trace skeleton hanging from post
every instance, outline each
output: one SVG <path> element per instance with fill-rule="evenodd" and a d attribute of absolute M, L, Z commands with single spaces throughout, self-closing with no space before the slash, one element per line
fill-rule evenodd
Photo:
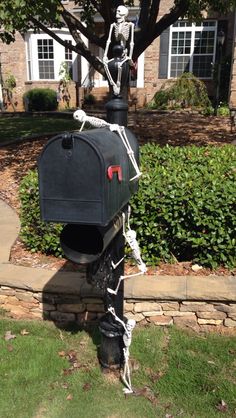
<path fill-rule="evenodd" d="M 121 88 L 121 81 L 123 68 L 125 63 L 128 62 L 131 67 L 133 64 L 132 58 L 134 45 L 134 24 L 131 22 L 127 22 L 126 19 L 128 15 L 128 10 L 125 6 L 119 5 L 116 11 L 116 22 L 112 23 L 110 27 L 109 34 L 106 44 L 105 52 L 102 60 L 104 67 L 108 80 L 112 87 L 114 95 L 119 95 Z M 110 69 L 110 64 L 116 58 L 108 59 L 108 53 L 111 42 L 114 36 L 115 43 L 121 47 L 121 55 L 119 56 L 118 65 L 117 79 L 115 81 L 113 78 Z"/>

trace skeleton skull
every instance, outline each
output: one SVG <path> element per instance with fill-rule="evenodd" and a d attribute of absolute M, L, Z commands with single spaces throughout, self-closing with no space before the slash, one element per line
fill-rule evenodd
<path fill-rule="evenodd" d="M 124 6 L 121 5 L 120 7 L 119 5 L 116 11 L 116 19 L 117 23 L 123 23 L 128 15 L 128 9 Z"/>
<path fill-rule="evenodd" d="M 136 324 L 136 321 L 133 319 L 128 319 L 126 324 L 126 328 L 128 332 L 131 332 L 134 328 Z"/>

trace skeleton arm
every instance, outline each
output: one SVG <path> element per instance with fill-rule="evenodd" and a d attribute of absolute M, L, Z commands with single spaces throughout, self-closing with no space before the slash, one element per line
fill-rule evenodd
<path fill-rule="evenodd" d="M 126 388 L 123 389 L 124 393 L 129 394 L 133 393 L 134 392 L 132 388 L 130 372 L 129 361 L 129 354 L 130 356 L 129 350 L 132 340 L 132 332 L 137 322 L 133 319 L 128 319 L 127 324 L 123 321 L 116 315 L 114 307 L 111 307 L 107 309 L 113 316 L 115 320 L 122 324 L 122 325 L 124 329 L 123 340 L 124 346 L 123 350 L 124 358 L 124 367 L 123 372 L 121 376 L 122 380 L 126 387 Z"/>
<path fill-rule="evenodd" d="M 130 45 L 130 49 L 128 58 L 131 60 L 132 60 L 134 45 L 134 25 L 131 21 L 130 23 L 131 36 Z"/>
<path fill-rule="evenodd" d="M 112 33 L 115 25 L 113 22 L 110 27 L 108 39 L 107 40 L 105 49 L 103 59 L 103 63 L 107 63 L 108 61 L 108 52 L 111 41 L 111 39 Z"/>

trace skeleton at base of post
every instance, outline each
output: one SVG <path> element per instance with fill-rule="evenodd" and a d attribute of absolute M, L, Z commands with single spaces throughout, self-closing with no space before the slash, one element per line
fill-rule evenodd
<path fill-rule="evenodd" d="M 123 349 L 124 361 L 123 372 L 121 373 L 121 377 L 122 381 L 126 387 L 122 390 L 126 394 L 130 394 L 134 393 L 134 390 L 132 389 L 131 378 L 129 360 L 130 353 L 129 348 L 131 344 L 132 340 L 132 334 L 134 327 L 135 329 L 136 321 L 133 319 L 128 319 L 126 323 L 123 321 L 117 316 L 113 307 L 109 307 L 108 310 L 112 315 L 116 321 L 120 323 L 123 327 L 124 328 L 123 341 L 124 345 Z"/>

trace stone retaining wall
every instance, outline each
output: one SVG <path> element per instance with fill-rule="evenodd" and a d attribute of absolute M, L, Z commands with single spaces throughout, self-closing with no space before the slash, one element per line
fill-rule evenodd
<path fill-rule="evenodd" d="M 47 319 L 59 322 L 70 322 L 83 323 L 92 321 L 96 321 L 104 314 L 103 300 L 99 297 L 81 297 L 73 294 L 37 292 L 31 291 L 24 289 L 18 289 L 8 286 L 0 286 L 0 308 L 7 312 L 8 316 L 18 319 Z M 160 326 L 168 326 L 174 324 L 178 326 L 187 326 L 194 329 L 199 328 L 203 329 L 212 326 L 236 327 L 236 302 L 214 301 L 193 301 L 160 300 L 156 298 L 145 300 L 133 298 L 125 298 L 124 309 L 126 318 L 134 318 L 138 323 L 145 324 L 151 323 Z"/>

